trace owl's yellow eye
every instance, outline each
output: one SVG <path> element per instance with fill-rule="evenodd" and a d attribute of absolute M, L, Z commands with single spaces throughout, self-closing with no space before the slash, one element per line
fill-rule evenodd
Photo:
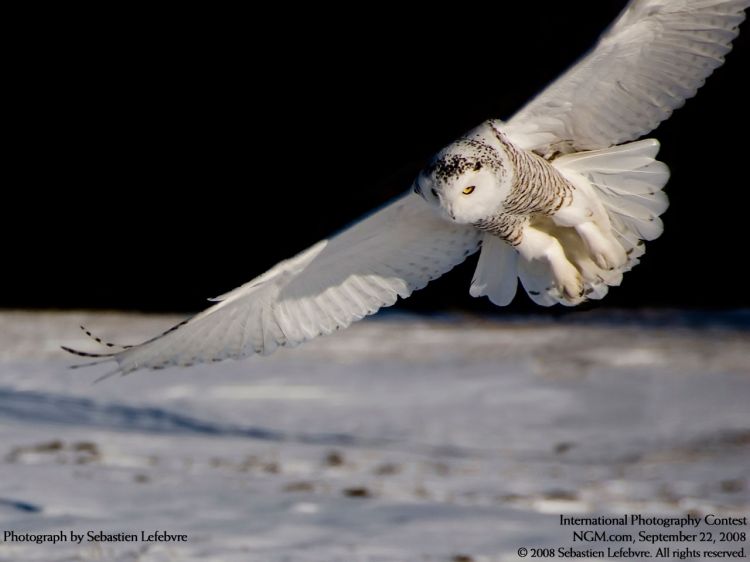
<path fill-rule="evenodd" d="M 468 195 L 474 192 L 475 188 L 475 186 L 466 186 L 462 191 L 463 194 Z"/>

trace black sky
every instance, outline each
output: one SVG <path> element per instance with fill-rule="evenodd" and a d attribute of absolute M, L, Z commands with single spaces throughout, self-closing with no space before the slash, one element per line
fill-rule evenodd
<path fill-rule="evenodd" d="M 9 82 L 13 98 L 2 238 L 6 247 L 0 307 L 121 308 L 148 310 L 195 310 L 204 307 L 205 298 L 226 291 L 336 230 L 408 188 L 415 174 L 434 152 L 488 117 L 506 118 L 588 49 L 624 3 L 596 1 L 503 7 L 490 10 L 468 2 L 418 19 L 379 4 L 349 12 L 279 6 L 265 14 L 212 12 L 102 14 L 95 22 L 62 12 L 63 26 L 50 13 L 16 57 L 17 77 Z M 665 235 L 648 245 L 645 259 L 599 307 L 750 307 L 744 270 L 748 255 L 748 193 L 746 143 L 750 97 L 745 81 L 750 67 L 750 45 L 742 34 L 728 60 L 689 103 L 653 134 L 662 141 L 661 157 L 672 169 Z M 491 304 L 467 296 L 475 259 L 403 304 L 422 310 L 491 309 Z M 532 309 L 524 296 L 510 310 Z"/>

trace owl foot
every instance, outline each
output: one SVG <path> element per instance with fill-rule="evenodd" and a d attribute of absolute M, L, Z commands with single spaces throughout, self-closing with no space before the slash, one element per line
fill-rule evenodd
<path fill-rule="evenodd" d="M 548 253 L 547 257 L 553 276 L 555 283 L 555 291 L 559 296 L 563 300 L 580 302 L 584 293 L 584 288 L 583 279 L 578 269 L 569 262 L 560 248 L 560 252 L 554 251 Z"/>
<path fill-rule="evenodd" d="M 577 304 L 585 300 L 584 289 L 584 281 L 580 272 L 568 259 L 559 241 L 554 237 L 533 227 L 525 227 L 521 243 L 516 247 L 520 255 L 529 262 L 534 261 L 547 266 L 541 269 L 536 269 L 537 275 L 541 276 L 543 271 L 546 278 L 546 292 L 553 300 L 569 305 Z"/>
<path fill-rule="evenodd" d="M 605 236 L 600 228 L 592 222 L 585 222 L 575 226 L 575 230 L 582 238 L 593 260 L 602 270 L 609 271 L 623 267 L 627 262 L 627 256 L 621 245 L 611 237 Z"/>

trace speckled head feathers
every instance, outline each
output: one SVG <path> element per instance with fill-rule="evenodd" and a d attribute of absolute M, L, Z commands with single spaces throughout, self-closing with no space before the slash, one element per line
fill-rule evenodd
<path fill-rule="evenodd" d="M 485 123 L 440 151 L 422 171 L 415 182 L 414 190 L 430 202 L 439 206 L 446 216 L 455 222 L 472 223 L 496 212 L 507 192 L 511 172 L 508 159 L 503 146 L 499 143 L 490 123 Z"/>

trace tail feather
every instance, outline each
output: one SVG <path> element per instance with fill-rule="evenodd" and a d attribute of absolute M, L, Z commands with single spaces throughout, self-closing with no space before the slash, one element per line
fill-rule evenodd
<path fill-rule="evenodd" d="M 660 144 L 655 138 L 644 140 L 605 149 L 563 156 L 553 163 L 563 173 L 573 173 L 584 177 L 593 188 L 610 216 L 610 220 L 617 219 L 617 229 L 626 240 L 633 239 L 627 234 L 634 233 L 641 240 L 653 240 L 663 232 L 663 226 L 659 217 L 668 208 L 668 198 L 662 190 L 669 177 L 669 168 L 663 163 L 655 160 Z"/>
<path fill-rule="evenodd" d="M 668 208 L 668 197 L 662 190 L 669 178 L 669 168 L 663 163 L 656 160 L 660 145 L 656 139 L 647 139 L 601 150 L 565 155 L 552 163 L 567 177 L 576 176 L 582 178 L 591 188 L 592 193 L 602 205 L 606 215 L 604 227 L 625 252 L 627 259 L 626 263 L 603 276 L 606 285 L 615 286 L 621 282 L 623 274 L 639 263 L 639 259 L 645 252 L 644 242 L 658 238 L 663 233 L 663 223 L 659 217 Z M 602 287 L 595 287 L 595 281 L 584 273 L 586 289 L 591 291 L 589 298 L 602 291 Z"/>

